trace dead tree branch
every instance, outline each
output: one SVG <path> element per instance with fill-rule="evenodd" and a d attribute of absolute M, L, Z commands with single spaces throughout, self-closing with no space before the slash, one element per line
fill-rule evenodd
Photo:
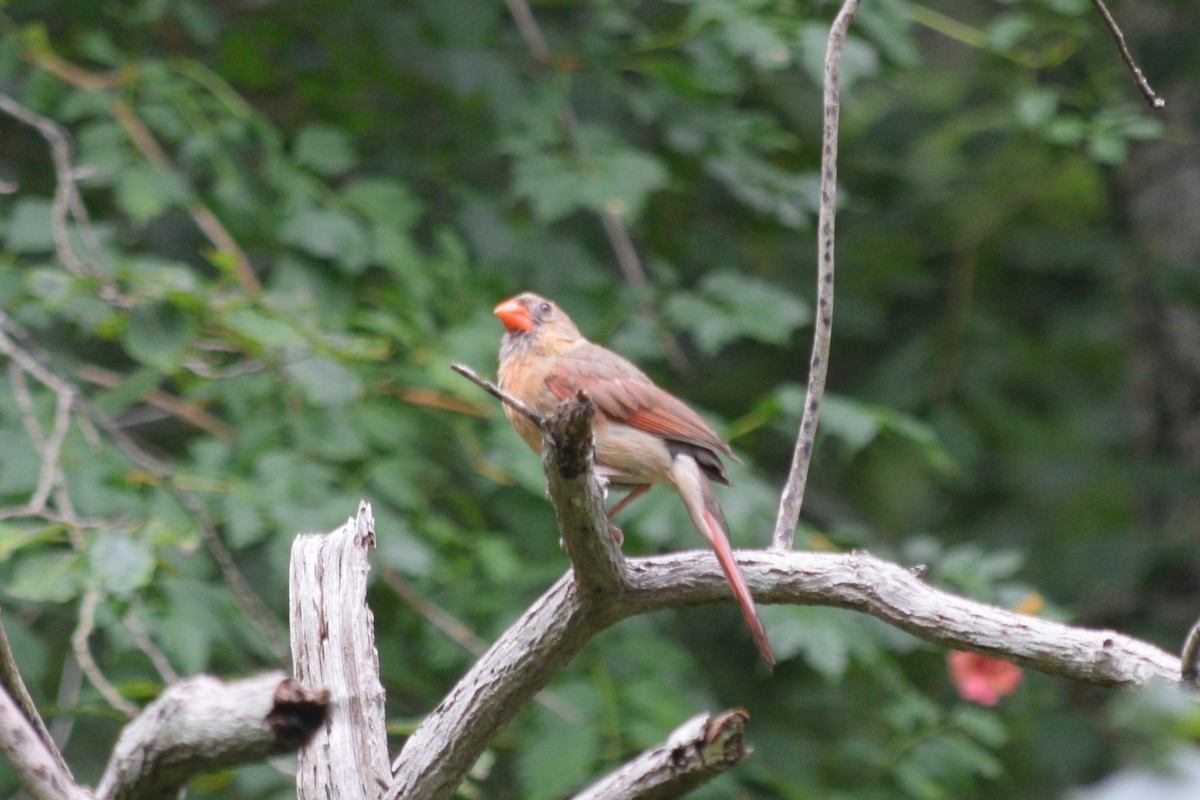
<path fill-rule="evenodd" d="M 609 776 L 575 796 L 572 800 L 624 800 L 628 798 L 671 798 L 681 796 L 740 763 L 751 752 L 744 743 L 743 729 L 749 715 L 742 709 L 730 709 L 717 715 L 700 714 L 690 719 L 670 734 L 664 744 L 646 751 Z"/>
<path fill-rule="evenodd" d="M 622 618 L 667 608 L 730 601 L 726 581 L 712 552 L 689 552 L 620 561 L 605 578 L 596 578 L 606 567 L 608 535 L 588 451 L 579 449 L 591 436 L 563 442 L 548 435 L 543 451 L 552 496 L 573 567 L 511 626 L 415 730 L 393 763 L 394 779 L 385 798 L 449 798 L 493 737 L 594 635 Z M 1155 647 L 1116 632 L 1081 629 L 968 600 L 930 586 L 909 570 L 861 552 L 839 554 L 770 549 L 735 553 L 751 589 L 760 602 L 835 606 L 867 613 L 930 642 L 1000 657 L 1042 672 L 1096 684 L 1133 686 L 1155 681 L 1178 681 L 1180 659 Z M 553 476 L 566 464 L 573 479 L 558 481 Z"/>
<path fill-rule="evenodd" d="M 372 614 L 366 603 L 368 552 L 375 544 L 374 522 L 369 504 L 363 502 L 354 518 L 329 535 L 303 535 L 293 543 L 290 572 L 291 645 L 296 677 L 306 685 L 325 686 L 332 703 L 330 724 L 322 727 L 300 755 L 297 787 L 298 797 L 378 797 L 391 778 L 387 742 L 383 688 L 380 682 Z"/>
<path fill-rule="evenodd" d="M 0 687 L 0 752 L 8 759 L 29 795 L 36 800 L 94 800 L 93 795 L 75 784 L 69 772 L 46 743 L 39 736 L 33 726 L 7 691 Z"/>
<path fill-rule="evenodd" d="M 324 724 L 329 704 L 328 692 L 307 689 L 279 671 L 232 683 L 224 683 L 208 675 L 195 676 L 169 687 L 123 730 L 96 791 L 99 800 L 132 800 L 151 797 L 172 797 L 194 775 L 294 750 L 306 743 L 316 729 Z"/>

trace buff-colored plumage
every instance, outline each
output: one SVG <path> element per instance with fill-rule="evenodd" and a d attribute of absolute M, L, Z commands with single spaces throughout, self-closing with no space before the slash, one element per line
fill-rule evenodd
<path fill-rule="evenodd" d="M 720 456 L 734 457 L 729 447 L 700 416 L 679 399 L 660 388 L 628 360 L 586 339 L 567 315 L 552 302 L 528 292 L 499 304 L 494 311 L 507 328 L 500 346 L 499 386 L 538 412 L 551 413 L 561 401 L 585 389 L 596 404 L 595 440 L 597 472 L 613 483 L 631 487 L 630 495 L 610 511 L 610 515 L 654 483 L 668 483 L 678 492 L 697 530 L 711 543 L 764 661 L 771 667 L 775 661 L 749 591 L 729 546 L 722 514 L 710 482 L 730 484 Z M 536 451 L 540 450 L 540 433 L 535 425 L 505 405 L 505 413 L 525 442 Z"/>

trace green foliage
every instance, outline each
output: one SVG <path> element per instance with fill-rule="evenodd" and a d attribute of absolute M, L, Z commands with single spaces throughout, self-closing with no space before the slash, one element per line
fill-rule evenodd
<path fill-rule="evenodd" d="M 140 2 L 123 7 L 50 1 L 6 6 L 0 19 L 0 90 L 69 134 L 86 223 L 71 206 L 63 224 L 46 140 L 6 114 L 0 144 L 0 304 L 25 350 L 69 382 L 108 427 L 75 405 L 61 440 L 61 480 L 45 497 L 49 511 L 0 520 L 0 601 L 4 624 L 40 706 L 77 724 L 66 755 L 83 780 L 95 779 L 118 725 L 89 680 L 71 695 L 69 655 L 87 596 L 97 599 L 89 645 L 101 672 L 129 698 L 145 703 L 161 683 L 147 639 L 178 672 L 235 676 L 274 666 L 286 616 L 288 548 L 296 532 L 333 529 L 366 497 L 379 523 L 374 579 L 389 569 L 488 642 L 566 569 L 538 465 L 489 398 L 448 370 L 451 360 L 490 370 L 501 329 L 489 312 L 498 300 L 528 287 L 555 297 L 591 337 L 613 344 L 723 427 L 742 460 L 721 497 L 737 546 L 765 544 L 802 409 L 811 329 L 823 58 L 832 6 L 760 0 L 533 4 L 552 55 L 533 59 L 503 5 L 444 0 L 396 4 Z M 926 569 L 931 583 L 1009 607 L 1040 591 L 1060 616 L 1174 643 L 1193 614 L 1180 589 L 1195 589 L 1195 515 L 1188 512 L 1195 460 L 1130 433 L 1140 354 L 1128 324 L 1138 291 L 1178 309 L 1200 297 L 1191 259 L 1141 241 L 1120 195 L 1134 182 L 1120 172 L 1147 139 L 1188 137 L 1143 111 L 1099 21 L 1081 0 L 1028 0 L 999 7 L 929 7 L 886 0 L 864 4 L 845 47 L 837 295 L 830 379 L 800 537 L 808 547 L 861 548 Z M 1143 699 L 1096 700 L 1032 674 L 997 710 L 965 705 L 947 681 L 943 650 L 845 609 L 764 608 L 781 664 L 772 678 L 759 672 L 736 610 L 727 604 L 627 620 L 590 643 L 481 758 L 464 792 L 476 797 L 561 797 L 619 765 L 698 711 L 745 706 L 754 756 L 695 796 L 909 798 L 1056 796 L 1150 750 L 1174 754 L 1196 726 L 1178 706 L 1139 727 Z M 412 729 L 474 658 L 380 580 L 370 592 L 393 728 Z M 37 448 L 56 431 L 57 395 L 33 374 L 0 372 L 0 504 L 11 510 L 34 497 L 44 476 Z M 702 546 L 675 497 L 660 488 L 630 508 L 621 521 L 631 554 Z M 291 779 L 263 766 L 197 780 L 193 796 L 264 798 L 289 795 Z M 1195 19 L 1154 36 L 1154 78 L 1194 84 Z M 625 225 L 649 277 L 637 287 L 621 278 L 600 214 Z M 269 613 L 265 628 L 212 553 L 215 536 Z M 1137 263 L 1161 270 L 1147 288 Z"/>

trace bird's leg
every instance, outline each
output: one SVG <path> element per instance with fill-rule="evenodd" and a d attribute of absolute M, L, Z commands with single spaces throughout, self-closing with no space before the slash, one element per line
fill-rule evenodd
<path fill-rule="evenodd" d="M 610 521 L 609 528 L 610 532 L 617 541 L 619 546 L 623 544 L 623 533 L 621 529 L 611 523 L 612 518 L 634 499 L 644 493 L 650 488 L 650 484 L 636 484 L 630 489 L 629 493 L 611 508 L 607 512 L 607 516 Z"/>
<path fill-rule="evenodd" d="M 608 518 L 611 520 L 614 516 L 631 502 L 650 488 L 651 484 L 637 484 L 632 487 L 627 495 L 612 507 L 607 513 Z"/>

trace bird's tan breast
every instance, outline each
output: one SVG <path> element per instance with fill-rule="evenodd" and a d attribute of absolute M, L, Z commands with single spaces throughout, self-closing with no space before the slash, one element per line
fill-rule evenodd
<path fill-rule="evenodd" d="M 500 387 L 533 410 L 547 414 L 553 412 L 558 404 L 558 400 L 546 387 L 546 379 L 557 364 L 557 357 L 540 352 L 536 347 L 517 348 L 499 361 L 498 380 Z M 524 441 L 534 450 L 541 452 L 541 433 L 537 426 L 508 405 L 504 404 L 505 414 Z"/>

